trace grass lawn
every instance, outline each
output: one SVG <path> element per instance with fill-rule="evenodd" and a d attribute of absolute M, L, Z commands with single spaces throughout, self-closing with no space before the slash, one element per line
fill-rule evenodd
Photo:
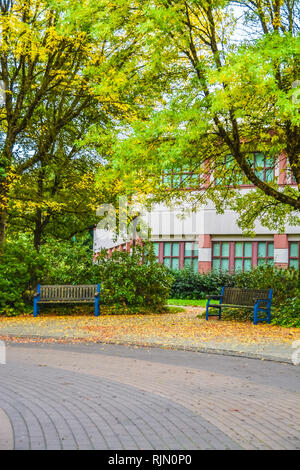
<path fill-rule="evenodd" d="M 186 299 L 168 299 L 168 305 L 188 306 L 206 307 L 207 300 L 205 299 L 196 300 Z"/>

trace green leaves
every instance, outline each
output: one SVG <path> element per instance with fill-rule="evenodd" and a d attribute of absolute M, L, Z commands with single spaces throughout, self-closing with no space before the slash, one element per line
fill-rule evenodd
<path fill-rule="evenodd" d="M 152 312 L 159 311 L 163 311 L 167 302 L 173 278 L 165 267 L 157 263 L 152 251 L 152 246 L 147 247 L 137 245 L 134 253 L 115 251 L 109 256 L 106 251 L 101 252 L 97 258 L 97 269 L 102 288 L 101 302 L 107 305 L 117 305 L 122 312 L 124 309 L 140 312 L 140 309 L 147 309 Z"/>
<path fill-rule="evenodd" d="M 258 2 L 241 2 L 246 6 L 242 11 L 247 28 L 251 29 L 254 36 L 235 43 L 233 39 L 236 21 L 228 7 L 228 2 L 167 2 L 156 0 L 150 7 L 140 2 L 135 3 L 140 14 L 135 15 L 137 30 L 143 32 L 143 45 L 140 50 L 141 63 L 150 56 L 158 80 L 148 73 L 151 66 L 148 62 L 140 70 L 151 107 L 145 108 L 145 114 L 141 120 L 138 114 L 133 122 L 124 122 L 122 137 L 111 149 L 111 159 L 118 178 L 123 178 L 125 191 L 129 180 L 128 190 L 133 191 L 132 181 L 140 181 L 136 192 L 143 192 L 154 201 L 172 201 L 185 198 L 203 203 L 209 198 L 215 203 L 217 210 L 222 211 L 226 205 L 241 213 L 240 226 L 250 230 L 256 217 L 263 225 L 279 231 L 286 222 L 292 223 L 296 221 L 291 212 L 299 210 L 300 160 L 299 144 L 300 138 L 299 103 L 295 96 L 294 80 L 299 74 L 299 39 L 294 34 L 293 28 L 286 29 L 287 16 L 283 9 L 276 10 L 276 3 L 264 4 L 263 11 Z M 291 168 L 298 187 L 282 190 L 279 179 L 279 162 L 276 163 L 275 180 L 262 179 L 247 161 L 252 152 L 260 152 L 276 158 L 283 155 L 287 156 L 287 166 Z M 199 173 L 201 182 L 205 189 L 197 194 L 185 193 L 176 190 L 168 191 L 160 183 L 163 172 L 187 166 Z M 259 190 L 243 199 L 235 190 L 242 179 Z M 224 172 L 224 160 L 228 154 L 233 156 L 234 164 L 230 172 Z M 251 214 L 245 215 L 251 198 Z M 247 15 L 248 7 L 252 9 L 251 21 Z M 270 213 L 276 207 L 275 216 L 270 219 Z M 289 20 L 296 21 L 292 13 Z M 138 44 L 141 39 L 135 34 Z"/>

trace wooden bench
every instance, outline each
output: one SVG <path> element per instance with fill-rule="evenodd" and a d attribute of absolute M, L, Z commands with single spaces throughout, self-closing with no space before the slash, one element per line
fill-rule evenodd
<path fill-rule="evenodd" d="M 260 321 L 267 321 L 269 324 L 271 320 L 271 306 L 273 290 L 271 289 L 247 289 L 227 287 L 222 287 L 221 296 L 207 296 L 208 299 L 206 307 L 206 319 L 207 321 L 209 316 L 217 316 L 221 319 L 221 310 L 225 307 L 245 309 L 253 309 L 253 313 L 254 317 L 253 322 L 255 325 Z M 219 313 L 215 314 L 209 314 L 209 308 L 219 309 Z M 219 304 L 214 304 L 210 302 L 213 300 L 219 300 Z M 265 313 L 264 317 L 259 317 L 260 312 Z"/>
<path fill-rule="evenodd" d="M 34 318 L 39 314 L 40 304 L 45 304 L 45 305 L 53 303 L 57 304 L 94 303 L 95 307 L 95 316 L 100 315 L 100 284 L 90 285 L 42 285 L 38 284 L 36 293 L 34 297 Z"/>

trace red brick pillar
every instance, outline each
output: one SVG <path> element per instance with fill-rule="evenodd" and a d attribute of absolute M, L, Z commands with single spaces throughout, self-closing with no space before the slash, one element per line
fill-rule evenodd
<path fill-rule="evenodd" d="M 289 258 L 288 252 L 289 254 L 288 236 L 285 234 L 274 234 L 274 265 L 280 268 L 288 268 Z"/>
<path fill-rule="evenodd" d="M 207 234 L 201 234 L 203 235 L 199 235 L 199 243 L 198 247 L 199 251 L 198 264 L 198 271 L 201 273 L 205 273 L 211 271 L 212 265 L 212 248 L 211 235 Z"/>

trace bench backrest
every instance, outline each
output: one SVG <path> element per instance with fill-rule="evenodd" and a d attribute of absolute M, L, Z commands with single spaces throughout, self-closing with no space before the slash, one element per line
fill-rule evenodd
<path fill-rule="evenodd" d="M 271 299 L 272 295 L 272 289 L 244 289 L 240 288 L 224 287 L 222 303 L 225 304 L 241 305 L 254 306 L 255 302 L 254 298 L 255 299 Z"/>
<path fill-rule="evenodd" d="M 91 300 L 95 299 L 95 294 L 99 291 L 96 283 L 95 285 L 39 285 L 37 291 L 40 296 L 40 300 Z"/>

